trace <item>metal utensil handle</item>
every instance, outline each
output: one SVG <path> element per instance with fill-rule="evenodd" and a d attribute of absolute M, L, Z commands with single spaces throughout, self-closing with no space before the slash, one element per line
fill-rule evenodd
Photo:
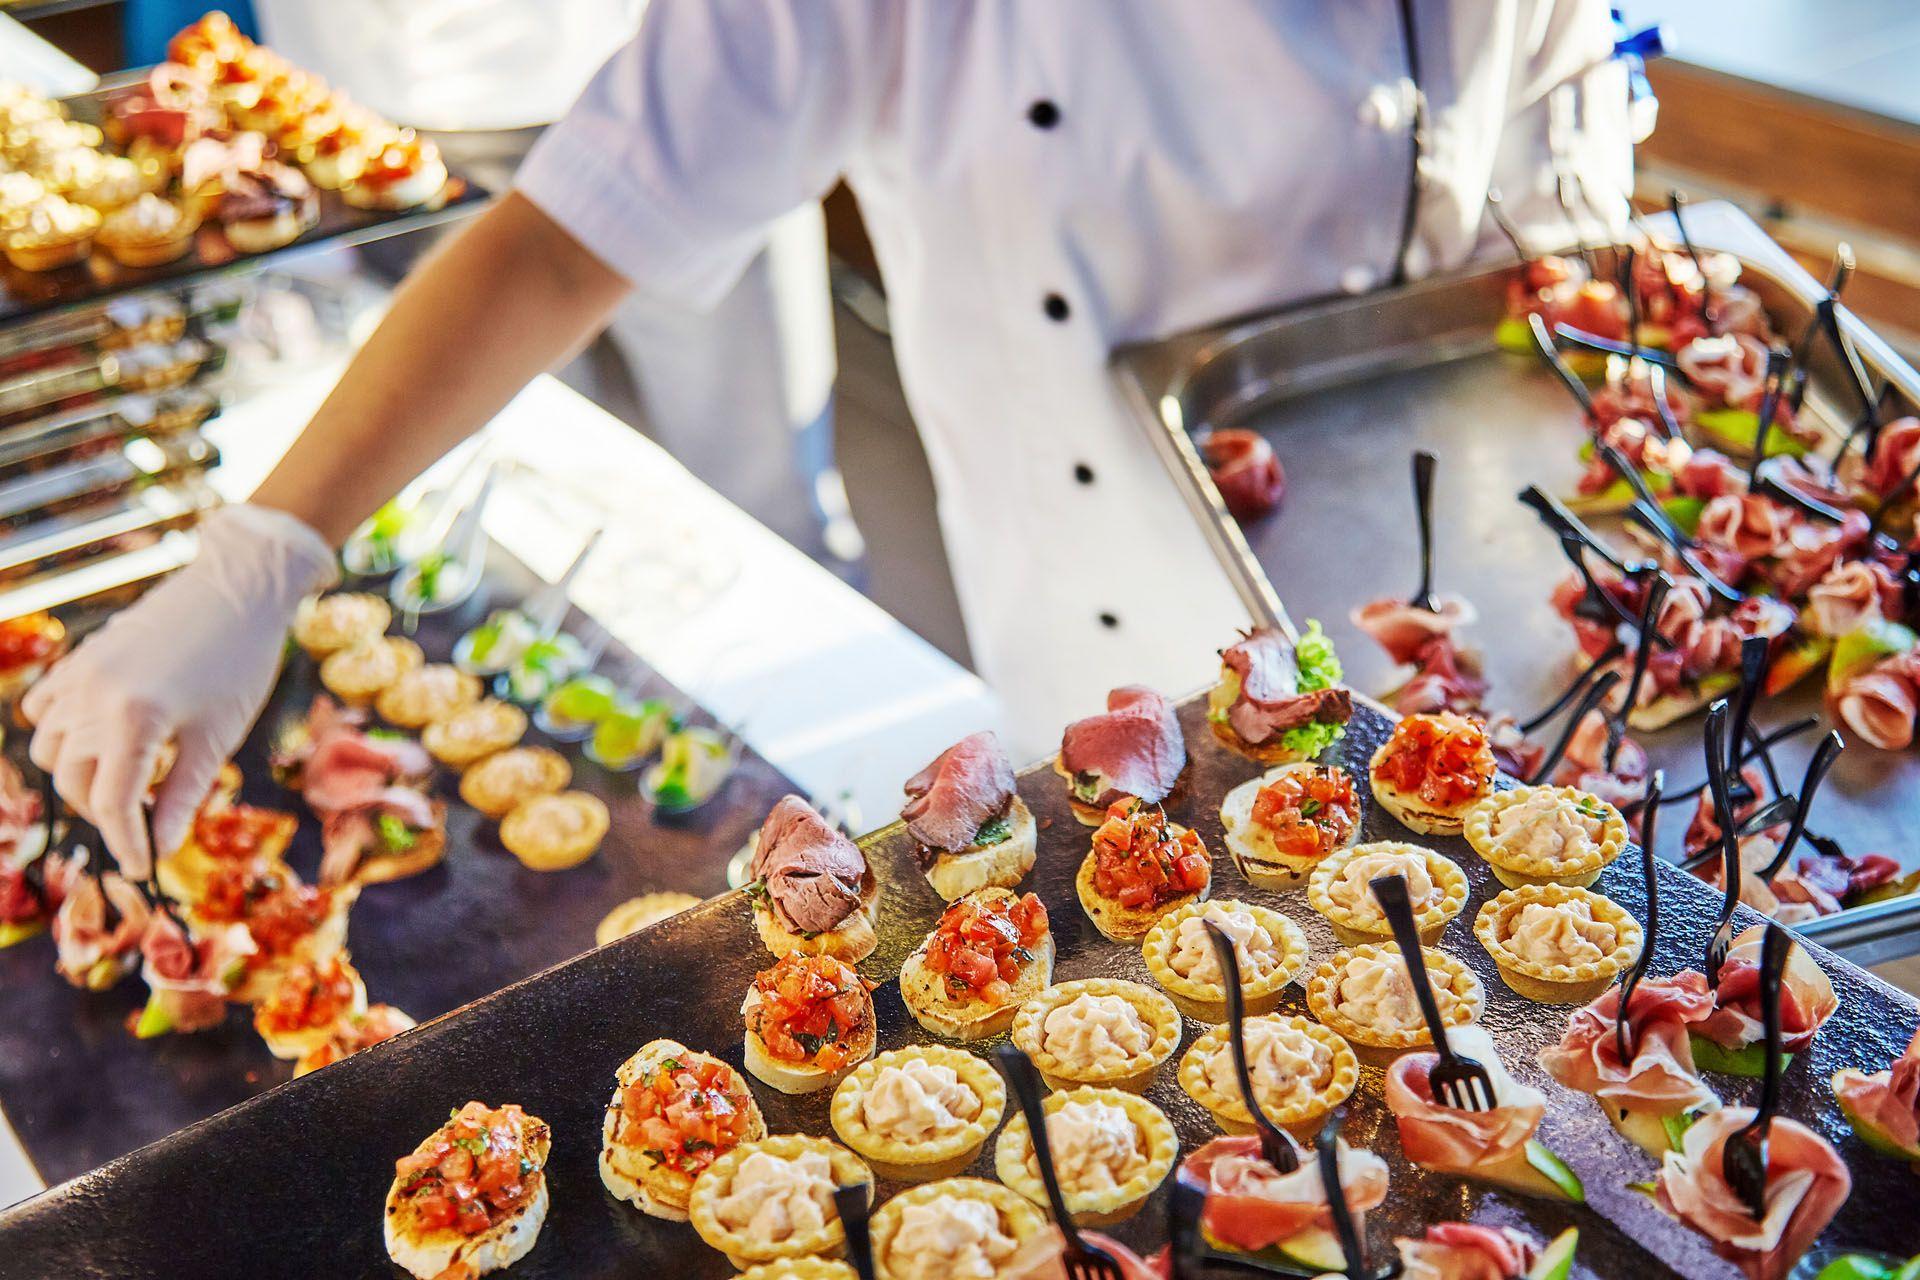
<path fill-rule="evenodd" d="M 1370 888 L 1388 920 L 1400 949 L 1410 982 L 1429 1028 L 1437 1054 L 1443 1063 L 1452 1061 L 1454 1057 L 1447 1040 L 1445 1023 L 1432 990 L 1424 960 L 1423 946 L 1411 908 L 1404 875 L 1394 874 L 1375 878 L 1370 883 Z"/>
<path fill-rule="evenodd" d="M 1053 1164 L 1045 1112 L 1040 1093 L 1041 1079 L 1030 1059 L 1021 1050 L 1010 1044 L 999 1047 L 997 1054 L 1027 1121 L 1035 1158 L 1056 1224 L 1062 1234 L 1069 1252 L 1078 1253 L 1084 1248 L 1073 1223 Z"/>

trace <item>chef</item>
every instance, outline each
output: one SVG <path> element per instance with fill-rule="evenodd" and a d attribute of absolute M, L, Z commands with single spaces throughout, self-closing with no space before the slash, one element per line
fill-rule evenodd
<path fill-rule="evenodd" d="M 1496 244 L 1483 208 L 1492 186 L 1521 225 L 1567 238 L 1554 184 L 1576 176 L 1590 206 L 1621 210 L 1630 179 L 1626 75 L 1614 61 L 1608 5 L 1596 0 L 652 0 L 638 30 L 534 149 L 510 194 L 413 271 L 381 326 L 253 501 L 209 517 L 199 558 L 80 647 L 27 696 L 37 730 L 30 753 L 135 875 L 150 855 L 138 803 L 166 741 L 180 752 L 154 803 L 152 837 L 170 848 L 268 694 L 297 601 L 333 580 L 335 549 L 362 518 L 501 407 L 526 381 L 584 344 L 630 294 L 707 306 L 724 295 L 780 217 L 844 178 L 858 197 L 886 282 L 899 368 L 939 486 L 939 512 L 977 663 L 1005 701 L 1021 754 L 1054 750 L 1062 722 L 1097 709 L 1109 686 L 1138 681 L 1179 693 L 1203 683 L 1245 613 L 1108 377 L 1109 349 L 1306 297 L 1366 291 L 1456 265 Z"/>

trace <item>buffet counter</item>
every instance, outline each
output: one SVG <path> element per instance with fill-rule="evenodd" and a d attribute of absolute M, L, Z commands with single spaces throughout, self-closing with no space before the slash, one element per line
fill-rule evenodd
<path fill-rule="evenodd" d="M 598 545 L 569 590 L 573 606 L 720 722 L 738 728 L 748 747 L 823 804 L 838 806 L 858 829 L 861 815 L 887 815 L 897 804 L 899 780 L 958 736 L 996 722 L 999 708 L 984 685 L 836 578 L 703 485 L 661 449 L 550 376 L 529 385 L 476 439 L 419 478 L 417 491 L 449 484 L 484 449 L 505 477 L 484 509 L 485 531 L 501 550 L 550 582 L 560 577 L 593 527 L 602 528 Z M 340 374 L 335 363 L 265 391 L 227 410 L 214 427 L 225 462 L 214 478 L 226 500 L 243 500 L 274 465 Z M 45 1185 L 9 1128 L 0 1142 L 0 1203 L 12 1203 Z M 649 577 L 644 567 L 674 561 L 683 569 L 673 581 Z M 178 557 L 178 544 L 150 549 L 155 557 Z"/>

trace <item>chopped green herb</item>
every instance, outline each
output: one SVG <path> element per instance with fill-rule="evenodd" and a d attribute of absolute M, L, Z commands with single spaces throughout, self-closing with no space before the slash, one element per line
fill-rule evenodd
<path fill-rule="evenodd" d="M 1012 837 L 1012 825 L 1008 817 L 1004 815 L 987 821 L 978 829 L 973 843 L 977 847 L 988 847 L 1002 843 Z"/>
<path fill-rule="evenodd" d="M 1310 819 L 1320 813 L 1324 807 L 1323 803 L 1319 800 L 1314 798 L 1308 798 L 1300 805 L 1300 813 L 1301 817 Z"/>
<path fill-rule="evenodd" d="M 388 851 L 397 853 L 411 850 L 418 842 L 419 834 L 394 814 L 383 814 L 377 816 L 375 822 L 377 835 Z"/>

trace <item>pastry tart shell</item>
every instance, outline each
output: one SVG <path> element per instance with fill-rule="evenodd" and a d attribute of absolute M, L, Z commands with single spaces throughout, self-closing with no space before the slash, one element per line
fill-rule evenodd
<path fill-rule="evenodd" d="M 1153 979 L 1166 992 L 1180 1012 L 1203 1022 L 1221 1023 L 1227 1018 L 1226 989 L 1223 982 L 1197 980 L 1174 971 L 1171 961 L 1180 924 L 1187 919 L 1206 914 L 1208 903 L 1192 903 L 1162 917 L 1149 931 L 1142 945 L 1143 958 Z M 1307 940 L 1299 925 L 1282 913 L 1258 905 L 1230 899 L 1216 902 L 1223 909 L 1247 913 L 1270 934 L 1281 955 L 1275 969 L 1256 981 L 1243 984 L 1242 994 L 1248 1016 L 1268 1013 L 1276 1009 L 1286 988 L 1300 973 L 1310 955 Z"/>
<path fill-rule="evenodd" d="M 829 1111 L 833 1131 L 883 1179 L 918 1183 L 953 1177 L 972 1163 L 1006 1113 L 1006 1088 L 999 1074 L 974 1054 L 943 1045 L 920 1045 L 889 1051 L 860 1064 L 835 1089 Z M 864 1118 L 863 1105 L 867 1093 L 885 1067 L 914 1060 L 951 1067 L 980 1103 L 978 1113 L 965 1126 L 926 1140 L 909 1141 L 874 1131 Z"/>
<path fill-rule="evenodd" d="M 322 660 L 333 653 L 377 640 L 384 633 L 392 618 L 391 606 L 383 597 L 369 593 L 336 593 L 302 601 L 292 627 L 294 641 L 313 659 Z"/>
<path fill-rule="evenodd" d="M 809 1151 L 824 1154 L 830 1162 L 832 1179 L 836 1187 L 859 1183 L 872 1187 L 873 1173 L 853 1152 L 826 1139 L 798 1134 L 780 1134 L 737 1146 L 717 1159 L 694 1182 L 689 1201 L 689 1219 L 702 1241 L 725 1254 L 737 1269 L 786 1258 L 837 1257 L 845 1250 L 845 1233 L 837 1215 L 818 1230 L 793 1235 L 782 1241 L 765 1240 L 719 1222 L 713 1201 L 729 1187 L 741 1162 L 755 1150 L 789 1160 Z"/>
<path fill-rule="evenodd" d="M 1309 904 L 1329 922 L 1337 938 L 1348 946 L 1392 940 L 1392 929 L 1384 916 L 1362 915 L 1332 897 L 1332 886 L 1352 859 L 1373 852 L 1394 852 L 1420 855 L 1424 860 L 1428 875 L 1441 894 L 1440 900 L 1428 903 L 1415 914 L 1422 942 L 1430 947 L 1439 941 L 1448 923 L 1465 907 L 1470 890 L 1466 875 L 1458 865 L 1432 849 L 1406 842 L 1383 841 L 1351 846 L 1331 854 L 1314 870 L 1308 885 Z"/>
<path fill-rule="evenodd" d="M 1629 835 L 1626 820 L 1614 806 L 1575 787 L 1519 787 L 1497 793 L 1476 803 L 1467 813 L 1464 834 L 1472 848 L 1486 861 L 1502 884 L 1510 888 L 1550 883 L 1576 887 L 1588 887 L 1625 850 Z M 1509 807 L 1543 793 L 1553 796 L 1566 806 L 1575 807 L 1588 803 L 1600 805 L 1604 811 L 1601 836 L 1578 853 L 1559 855 L 1531 854 L 1505 849 L 1496 844 L 1493 828 L 1499 814 Z"/>
<path fill-rule="evenodd" d="M 1055 984 L 1026 1002 L 1015 1017 L 1012 1029 L 1012 1043 L 1029 1057 L 1050 1089 L 1060 1090 L 1090 1085 L 1142 1093 L 1160 1067 L 1176 1050 L 1184 1027 L 1174 1001 L 1142 984 L 1125 979 L 1088 978 Z M 1115 996 L 1127 1001 L 1154 1035 L 1148 1050 L 1123 1062 L 1105 1068 L 1067 1062 L 1044 1048 L 1045 1019 L 1055 1010 L 1082 996 Z"/>
<path fill-rule="evenodd" d="M 485 697 L 427 725 L 421 736 L 422 745 L 441 763 L 463 770 L 491 755 L 517 745 L 528 728 L 527 714 L 515 705 Z"/>
<path fill-rule="evenodd" d="M 319 677 L 324 687 L 348 705 L 366 707 L 383 690 L 424 663 L 424 654 L 417 644 L 405 638 L 381 636 L 363 645 L 340 650 L 327 656 L 321 663 Z M 378 656 L 372 650 L 383 650 Z"/>
<path fill-rule="evenodd" d="M 1363 944 L 1336 952 L 1317 968 L 1306 985 L 1309 1009 L 1320 1022 L 1346 1040 L 1362 1060 L 1374 1065 L 1388 1065 L 1405 1052 L 1431 1048 L 1431 1039 L 1423 1020 L 1416 1019 L 1412 1026 L 1395 1030 L 1360 1024 L 1337 1009 L 1337 986 L 1350 961 L 1359 957 L 1398 956 L 1399 947 L 1392 942 Z M 1424 947 L 1422 956 L 1429 971 L 1446 971 L 1452 978 L 1453 1000 L 1444 1013 L 1449 1026 L 1464 1025 L 1477 1020 L 1484 1008 L 1484 992 L 1480 981 L 1464 963 L 1452 955 L 1435 947 Z"/>
<path fill-rule="evenodd" d="M 1144 1149 L 1131 1175 L 1111 1189 L 1089 1193 L 1063 1187 L 1066 1204 L 1076 1226 L 1110 1225 L 1132 1217 L 1169 1174 L 1179 1154 L 1179 1143 L 1171 1122 L 1156 1106 L 1139 1095 L 1116 1089 L 1083 1087 L 1051 1093 L 1042 1102 L 1048 1116 L 1070 1102 L 1104 1102 L 1125 1110 L 1139 1132 Z M 1046 1193 L 1041 1180 L 1026 1167 L 1033 1147 L 1025 1115 L 1014 1114 L 996 1142 L 995 1171 L 1001 1182 L 1036 1205 L 1046 1205 Z"/>
<path fill-rule="evenodd" d="M 1271 1014 L 1264 1019 L 1299 1030 L 1328 1049 L 1332 1056 L 1332 1078 L 1319 1091 L 1283 1106 L 1262 1101 L 1262 1109 L 1267 1117 L 1303 1143 L 1309 1143 L 1321 1128 L 1327 1115 L 1351 1096 L 1358 1084 L 1360 1068 L 1355 1050 L 1338 1033 L 1305 1017 Z M 1234 1135 L 1255 1133 L 1251 1113 L 1237 1090 L 1230 1096 L 1218 1092 L 1207 1075 L 1206 1066 L 1216 1053 L 1229 1049 L 1230 1028 L 1219 1026 L 1199 1037 L 1181 1058 L 1177 1079 L 1183 1091 L 1210 1112 L 1223 1131 Z"/>
<path fill-rule="evenodd" d="M 817 1257 L 802 1257 L 753 1265 L 739 1275 L 736 1280 L 858 1280 L 857 1274 L 849 1264 L 841 1260 Z"/>
<path fill-rule="evenodd" d="M 1585 888 L 1547 884 L 1524 886 L 1502 892 L 1484 904 L 1475 919 L 1475 935 L 1495 961 L 1504 982 L 1519 995 L 1536 1002 L 1584 1004 L 1598 997 L 1637 958 L 1643 941 L 1643 929 L 1622 908 L 1604 896 Z M 1585 901 L 1593 918 L 1611 925 L 1616 930 L 1616 944 L 1609 953 L 1594 962 L 1545 964 L 1519 956 L 1510 946 L 1512 923 L 1527 905 L 1538 904 L 1552 907 L 1576 901 Z"/>
<path fill-rule="evenodd" d="M 1037 1207 L 1006 1186 L 978 1178 L 950 1178 L 916 1187 L 896 1195 L 874 1213 L 870 1226 L 872 1249 L 878 1280 L 890 1280 L 893 1275 L 889 1261 L 892 1245 L 901 1228 L 905 1210 L 912 1207 L 956 1200 L 970 1200 L 990 1205 L 998 1215 L 1000 1229 L 1019 1245 L 1049 1227 L 1048 1219 Z"/>
<path fill-rule="evenodd" d="M 450 717 L 479 700 L 482 690 L 479 678 L 445 663 L 418 666 L 404 673 L 375 697 L 375 709 L 380 718 L 397 727 L 417 730 Z"/>

